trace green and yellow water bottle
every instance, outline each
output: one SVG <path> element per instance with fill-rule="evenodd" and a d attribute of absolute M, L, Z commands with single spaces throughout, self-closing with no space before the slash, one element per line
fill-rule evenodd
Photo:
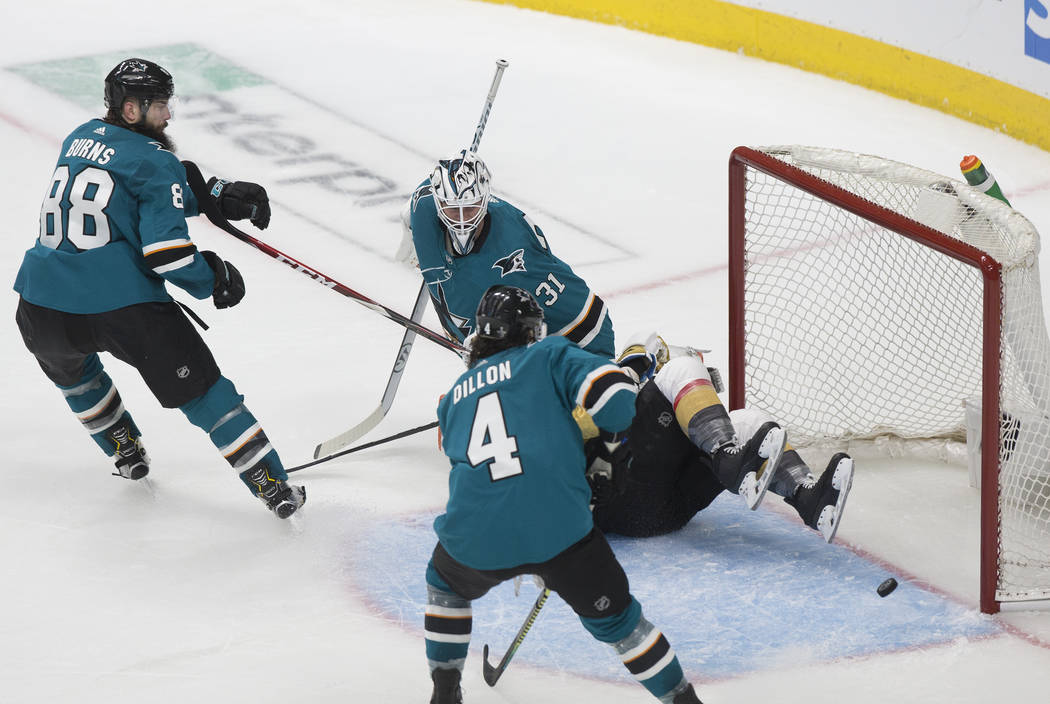
<path fill-rule="evenodd" d="M 996 198 L 1010 206 L 1009 202 L 1003 194 L 995 178 L 986 168 L 978 157 L 974 155 L 965 155 L 961 161 L 960 169 L 968 184 L 989 195 Z"/>

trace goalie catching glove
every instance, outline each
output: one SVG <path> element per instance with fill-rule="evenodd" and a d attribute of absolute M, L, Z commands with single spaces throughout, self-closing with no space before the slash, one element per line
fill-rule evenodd
<path fill-rule="evenodd" d="M 267 193 L 261 185 L 243 181 L 230 181 L 213 177 L 207 181 L 208 194 L 215 202 L 221 214 L 229 220 L 247 219 L 260 230 L 266 229 L 270 220 L 270 207 Z"/>
<path fill-rule="evenodd" d="M 200 253 L 214 273 L 215 279 L 212 296 L 214 305 L 218 310 L 234 306 L 242 300 L 245 294 L 245 286 L 243 278 L 237 269 L 230 263 L 221 259 L 217 254 L 211 251 L 201 251 Z"/>

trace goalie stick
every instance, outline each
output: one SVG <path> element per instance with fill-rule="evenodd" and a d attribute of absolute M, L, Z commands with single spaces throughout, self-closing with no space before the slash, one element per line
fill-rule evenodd
<path fill-rule="evenodd" d="M 460 344 L 449 339 L 442 334 L 424 326 L 356 291 L 340 283 L 334 279 L 285 254 L 268 244 L 241 230 L 231 223 L 220 213 L 216 204 L 207 196 L 208 190 L 199 168 L 193 161 L 183 161 L 187 176 L 187 183 L 198 199 L 202 213 L 217 227 L 316 281 L 323 286 L 354 300 L 423 337 L 445 348 L 458 353 L 464 351 Z"/>
<path fill-rule="evenodd" d="M 540 611 L 551 594 L 550 589 L 545 587 L 537 598 L 530 611 L 515 637 L 510 647 L 497 666 L 493 666 L 488 662 L 489 647 L 486 643 L 483 648 L 483 676 L 485 681 L 490 687 L 494 686 L 508 666 L 510 661 L 518 649 L 537 618 Z"/>
<path fill-rule="evenodd" d="M 401 376 L 407 361 L 415 335 L 414 330 L 408 329 L 405 333 L 379 406 L 372 413 L 359 423 L 337 436 L 317 445 L 314 452 L 315 459 L 338 451 L 362 437 L 378 425 L 389 411 L 399 386 Z M 470 148 L 472 154 L 477 151 L 488 120 L 503 73 L 509 64 L 505 59 L 496 60 L 496 68 Z M 428 296 L 425 280 L 417 296 L 411 317 L 412 321 L 419 323 L 424 313 Z"/>
<path fill-rule="evenodd" d="M 346 431 L 317 445 L 313 455 L 314 459 L 329 456 L 361 438 L 379 424 L 391 407 L 416 336 L 414 330 L 406 329 L 402 341 L 379 406 L 366 418 Z M 427 284 L 422 282 L 411 316 L 412 321 L 419 323 L 423 317 L 429 297 Z"/>
<path fill-rule="evenodd" d="M 483 133 L 497 92 L 501 81 L 502 74 L 509 64 L 506 60 L 501 59 L 496 61 L 497 68 L 488 92 L 481 116 L 474 135 L 470 149 L 471 152 L 476 153 Z"/>

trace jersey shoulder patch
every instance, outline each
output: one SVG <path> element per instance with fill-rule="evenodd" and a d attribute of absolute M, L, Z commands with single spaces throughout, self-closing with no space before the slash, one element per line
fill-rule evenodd
<path fill-rule="evenodd" d="M 526 272 L 527 270 L 524 259 L 524 249 L 520 248 L 495 262 L 491 268 L 500 270 L 501 278 L 515 272 Z"/>

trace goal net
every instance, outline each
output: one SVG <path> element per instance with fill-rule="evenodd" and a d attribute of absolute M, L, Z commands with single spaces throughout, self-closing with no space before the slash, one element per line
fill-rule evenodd
<path fill-rule="evenodd" d="M 792 443 L 799 446 L 845 441 L 890 439 L 905 446 L 966 441 L 969 410 L 972 453 L 980 441 L 981 521 L 981 610 L 995 613 L 1001 602 L 1050 599 L 1050 351 L 1042 308 L 1037 258 L 1040 238 L 1030 222 L 1006 204 L 956 180 L 880 157 L 820 148 L 789 146 L 734 150 L 730 163 L 730 407 L 752 406 L 767 410 L 788 429 Z"/>

